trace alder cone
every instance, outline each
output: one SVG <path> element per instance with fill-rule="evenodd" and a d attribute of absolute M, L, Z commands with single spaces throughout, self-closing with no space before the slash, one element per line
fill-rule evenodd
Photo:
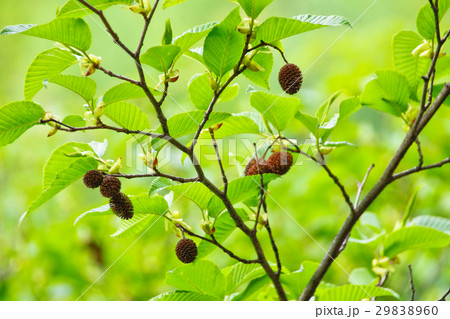
<path fill-rule="evenodd" d="M 288 63 L 281 68 L 279 72 L 279 82 L 282 89 L 287 93 L 291 95 L 295 94 L 300 90 L 303 80 L 302 72 L 298 66 L 294 64 Z"/>
<path fill-rule="evenodd" d="M 119 193 L 120 193 L 121 187 L 121 183 L 119 179 L 113 176 L 108 176 L 104 178 L 103 182 L 100 187 L 100 191 L 103 196 L 109 198 L 110 198 Z"/>
<path fill-rule="evenodd" d="M 247 165 L 244 172 L 246 177 L 247 176 L 257 175 L 259 174 L 258 167 L 255 157 L 254 159 L 253 157 Z M 262 173 L 271 173 L 271 171 L 268 166 L 266 162 L 263 158 L 260 158 L 259 161 L 259 165 Z"/>
<path fill-rule="evenodd" d="M 287 173 L 293 164 L 293 157 L 291 153 L 287 152 L 275 152 L 268 158 L 267 163 L 268 166 L 271 171 L 272 172 L 279 175 L 283 175 Z"/>
<path fill-rule="evenodd" d="M 132 218 L 134 214 L 134 208 L 132 203 L 128 196 L 120 192 L 111 197 L 109 204 L 111 209 L 118 217 L 122 219 L 127 220 Z"/>
<path fill-rule="evenodd" d="M 198 253 L 196 244 L 193 240 L 185 238 L 183 238 L 177 243 L 175 251 L 177 257 L 181 262 L 186 263 L 192 263 L 195 259 Z"/>
<path fill-rule="evenodd" d="M 83 178 L 83 181 L 86 187 L 91 188 L 96 188 L 100 186 L 102 184 L 103 180 L 103 175 L 100 171 L 94 170 L 88 170 L 90 171 L 86 172 Z"/>

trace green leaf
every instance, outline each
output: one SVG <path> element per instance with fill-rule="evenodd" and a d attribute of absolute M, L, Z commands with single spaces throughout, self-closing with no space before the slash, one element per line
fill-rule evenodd
<path fill-rule="evenodd" d="M 280 279 L 283 285 L 285 285 L 297 299 L 299 297 L 316 270 L 319 265 L 318 263 L 310 261 L 304 261 L 301 265 L 300 269 L 294 272 L 289 273 L 285 274 L 282 274 Z"/>
<path fill-rule="evenodd" d="M 236 301 L 241 301 L 245 300 L 250 299 L 251 296 L 260 291 L 266 286 L 270 284 L 270 278 L 266 275 L 259 278 L 252 280 L 245 289 L 245 290 L 238 294 L 233 296 L 231 300 Z"/>
<path fill-rule="evenodd" d="M 417 33 L 410 31 L 402 31 L 393 36 L 393 55 L 394 65 L 397 70 L 406 76 L 409 84 L 410 94 L 411 98 L 417 99 L 417 91 L 418 87 L 421 83 L 421 76 L 426 74 L 430 60 L 412 55 L 412 51 L 424 41 Z"/>
<path fill-rule="evenodd" d="M 329 98 L 329 99 L 322 103 L 322 104 L 318 109 L 315 115 L 316 118 L 318 118 L 320 126 L 321 124 L 322 126 L 325 122 L 327 118 L 330 108 L 332 104 L 339 96 L 342 92 L 343 91 L 339 91 L 335 93 Z"/>
<path fill-rule="evenodd" d="M 93 12 L 81 4 L 76 1 L 68 0 L 59 11 L 57 15 L 59 17 L 82 17 L 86 15 L 92 14 Z M 132 5 L 134 0 L 89 0 L 89 3 L 97 9 L 102 11 L 114 5 L 122 4 L 127 5 Z"/>
<path fill-rule="evenodd" d="M 85 156 L 77 157 L 66 156 L 72 154 L 76 151 L 75 148 L 85 151 L 94 151 L 88 144 L 70 142 L 56 149 L 50 157 L 44 168 L 43 189 L 42 193 L 39 197 L 28 209 L 22 216 L 20 221 L 22 221 L 25 216 L 35 210 L 54 196 L 77 180 L 83 177 L 86 172 L 93 169 L 97 169 L 98 163 L 94 158 Z"/>
<path fill-rule="evenodd" d="M 317 137 L 319 124 L 319 119 L 310 115 L 306 113 L 301 113 L 303 112 L 299 111 L 295 114 L 295 118 L 301 122 L 313 135 Z"/>
<path fill-rule="evenodd" d="M 236 26 L 241 22 L 241 18 L 239 14 L 239 8 L 235 8 L 224 20 L 224 21 L 214 27 L 205 39 L 203 57 L 205 62 L 209 69 L 215 73 L 220 79 L 226 73 L 236 66 L 242 54 L 245 44 L 244 36 L 236 30 Z"/>
<path fill-rule="evenodd" d="M 245 283 L 257 278 L 261 277 L 265 275 L 264 269 L 260 265 L 256 264 L 249 264 L 237 263 L 231 267 L 227 275 L 227 283 L 226 294 L 228 295 L 232 293 L 239 287 Z"/>
<path fill-rule="evenodd" d="M 149 65 L 157 70 L 166 74 L 168 73 L 172 65 L 175 58 L 181 50 L 179 46 L 173 45 L 166 45 L 162 46 L 156 46 L 149 49 L 141 56 L 141 62 Z"/>
<path fill-rule="evenodd" d="M 435 17 L 431 6 L 428 2 L 426 5 L 419 10 L 416 21 L 416 26 L 418 31 L 421 36 L 428 40 L 434 39 L 436 29 L 435 28 Z M 450 7 L 450 0 L 439 0 L 438 4 L 439 6 L 439 22 Z"/>
<path fill-rule="evenodd" d="M 63 119 L 62 123 L 75 127 L 83 127 L 86 125 L 86 121 L 81 116 L 75 115 L 69 115 Z"/>
<path fill-rule="evenodd" d="M 30 100 L 44 87 L 43 82 L 45 80 L 49 80 L 60 73 L 67 68 L 77 62 L 75 57 L 70 52 L 57 48 L 53 48 L 42 52 L 37 55 L 28 68 L 25 77 L 24 94 L 26 100 Z"/>
<path fill-rule="evenodd" d="M 49 82 L 57 84 L 66 88 L 74 92 L 79 95 L 87 102 L 91 101 L 94 98 L 96 90 L 96 82 L 90 78 L 86 77 L 81 77 L 70 75 L 64 75 L 58 74 L 50 79 Z"/>
<path fill-rule="evenodd" d="M 402 252 L 413 249 L 425 249 L 447 247 L 450 243 L 450 235 L 436 229 L 422 226 L 412 226 L 408 227 L 404 227 L 390 233 L 385 238 L 384 245 L 384 254 L 388 257 L 393 257 Z"/>
<path fill-rule="evenodd" d="M 136 235 L 151 228 L 160 218 L 154 215 L 144 214 L 137 214 L 135 213 L 132 219 L 126 220 L 121 220 L 118 230 L 113 234 L 112 233 L 111 237 L 116 238 L 122 238 Z"/>
<path fill-rule="evenodd" d="M 38 124 L 45 112 L 39 105 L 30 101 L 19 101 L 17 102 L 13 102 L 5 105 L 0 108 L 0 147 L 12 143 L 30 128 Z"/>
<path fill-rule="evenodd" d="M 182 54 L 208 34 L 213 27 L 218 23 L 216 22 L 210 22 L 205 24 L 197 26 L 185 32 L 181 35 L 173 39 L 173 44 L 181 48 L 179 55 Z"/>
<path fill-rule="evenodd" d="M 222 243 L 230 236 L 233 231 L 237 229 L 234 221 L 231 217 L 227 211 L 218 216 L 214 223 L 215 230 L 214 235 L 215 239 L 219 242 Z M 218 247 L 210 243 L 202 240 L 198 246 L 198 254 L 197 258 L 202 258 L 206 256 L 215 250 Z M 236 211 L 241 218 L 245 221 L 248 221 L 248 216 L 245 210 L 237 207 Z M 210 236 L 206 235 L 207 238 L 211 238 Z"/>
<path fill-rule="evenodd" d="M 316 300 L 323 301 L 358 301 L 369 298 L 376 297 L 393 297 L 399 299 L 398 294 L 391 290 L 386 288 L 383 288 L 372 285 L 345 285 L 343 286 L 324 289 L 320 289 Z"/>
<path fill-rule="evenodd" d="M 433 98 L 436 98 L 441 91 L 444 87 L 445 83 L 441 84 L 435 85 L 433 87 Z M 443 105 L 450 106 L 450 99 L 448 98 L 446 98 L 443 103 Z"/>
<path fill-rule="evenodd" d="M 264 92 L 260 91 L 252 93 L 250 97 L 250 102 L 251 106 L 261 113 L 263 117 L 269 121 L 279 132 L 285 129 L 294 116 L 299 110 L 300 106 L 300 100 L 294 97 L 285 97 Z"/>
<path fill-rule="evenodd" d="M 162 40 L 162 45 L 167 45 L 172 44 L 173 34 L 172 28 L 171 26 L 170 19 L 167 19 L 165 23 L 165 29 Z"/>
<path fill-rule="evenodd" d="M 115 102 L 124 100 L 142 98 L 146 98 L 147 96 L 143 90 L 139 87 L 131 83 L 122 83 L 115 86 L 110 89 L 105 93 L 103 97 L 103 103 L 108 104 Z M 153 95 L 158 92 L 152 91 Z"/>
<path fill-rule="evenodd" d="M 119 101 L 120 102 L 115 102 L 105 107 L 103 114 L 109 118 L 114 122 L 120 126 L 132 130 L 138 130 L 142 131 L 150 128 L 150 124 L 147 115 L 136 106 L 127 102 Z"/>
<path fill-rule="evenodd" d="M 186 1 L 187 0 L 166 0 L 163 2 L 162 9 L 165 9 L 175 5 L 177 5 Z"/>
<path fill-rule="evenodd" d="M 272 17 L 266 20 L 258 27 L 256 43 L 263 41 L 270 43 L 302 33 L 325 27 L 334 26 L 344 26 L 351 27 L 351 25 L 345 18 L 338 16 L 316 16 L 307 14 L 305 15 L 300 15 L 292 18 Z"/>
<path fill-rule="evenodd" d="M 272 52 L 258 52 L 253 58 L 252 60 L 258 63 L 261 67 L 265 68 L 263 72 L 262 70 L 255 72 L 248 69 L 244 70 L 243 75 L 252 82 L 268 90 L 270 89 L 269 82 L 272 71 L 273 65 L 273 56 Z"/>
<path fill-rule="evenodd" d="M 46 24 L 34 26 L 30 25 L 6 26 L 0 33 L 0 35 L 5 34 L 15 34 L 19 33 L 55 41 L 78 49 L 82 51 L 87 51 L 91 44 L 91 32 L 87 23 L 83 19 L 77 18 L 58 18 Z"/>
<path fill-rule="evenodd" d="M 174 291 L 161 294 L 149 300 L 152 301 L 219 301 L 221 300 L 217 298 L 209 295 L 201 294 L 195 292 L 179 290 Z"/>
<path fill-rule="evenodd" d="M 156 177 L 151 183 L 148 194 L 150 196 L 154 194 L 160 190 L 160 189 L 164 189 L 174 184 L 170 179 L 162 177 Z"/>
<path fill-rule="evenodd" d="M 233 205 L 238 203 L 244 201 L 249 198 L 257 195 L 260 191 L 260 176 L 246 176 L 230 181 L 228 185 L 227 196 L 228 194 L 229 199 Z M 218 196 L 213 196 L 211 200 L 208 205 L 208 211 L 210 216 L 214 217 L 226 208 L 223 203 Z M 273 174 L 264 174 L 264 185 L 267 185 L 271 181 L 272 181 L 280 176 Z"/>
<path fill-rule="evenodd" d="M 87 211 L 79 215 L 74 222 L 74 227 L 82 218 L 83 220 L 86 216 L 87 217 L 101 216 L 110 215 L 114 213 L 110 210 L 110 205 L 108 204 L 101 206 Z"/>
<path fill-rule="evenodd" d="M 225 276 L 223 275 L 218 267 L 210 261 L 203 260 L 199 260 L 194 263 L 177 268 L 167 273 L 166 278 L 166 284 L 170 285 L 182 290 L 185 290 L 213 296 L 217 297 L 222 300 L 225 296 L 226 280 Z"/>
<path fill-rule="evenodd" d="M 414 191 L 412 195 L 410 197 L 401 223 L 401 227 L 403 227 L 405 226 L 407 221 L 409 220 L 413 213 L 414 207 L 414 205 L 416 201 L 417 195 L 420 189 L 420 187 L 417 187 Z"/>
<path fill-rule="evenodd" d="M 206 209 L 207 206 L 213 194 L 206 186 L 198 182 L 193 183 L 186 183 L 170 186 L 165 189 L 171 190 L 183 196 L 188 198 L 194 202 L 202 209 Z"/>
<path fill-rule="evenodd" d="M 266 6 L 267 6 L 274 0 L 237 0 L 237 1 L 241 6 L 244 10 L 246 12 L 247 16 L 253 19 L 256 19 Z"/>
<path fill-rule="evenodd" d="M 400 117 L 403 113 L 407 111 L 410 93 L 408 81 L 404 75 L 394 70 L 380 70 L 375 72 L 376 78 L 367 83 L 361 97 L 361 102 L 363 106 L 369 107 Z"/>
<path fill-rule="evenodd" d="M 188 85 L 188 89 L 190 98 L 193 103 L 197 109 L 203 110 L 207 110 L 210 104 L 214 97 L 214 92 L 211 88 L 209 76 L 206 72 L 205 74 L 197 74 L 192 77 Z M 219 99 L 218 102 L 226 102 L 231 100 L 238 95 L 239 88 L 238 83 L 233 85 L 229 86 L 224 90 Z"/>
<path fill-rule="evenodd" d="M 339 110 L 339 122 L 343 121 L 345 119 L 352 114 L 361 108 L 360 96 L 352 96 L 354 97 L 349 97 L 345 99 L 340 103 Z"/>
<path fill-rule="evenodd" d="M 369 269 L 365 268 L 358 268 L 353 270 L 349 276 L 349 283 L 355 285 L 370 285 L 376 283 L 375 281 L 379 281 L 378 280 Z"/>
<path fill-rule="evenodd" d="M 438 59 L 436 65 L 436 70 L 435 79 L 440 79 L 440 78 L 449 76 L 450 72 L 450 55 L 446 55 Z"/>
<path fill-rule="evenodd" d="M 422 226 L 432 228 L 439 231 L 445 232 L 445 233 L 450 235 L 450 219 L 443 217 L 434 216 L 426 215 L 422 215 L 413 219 L 407 223 L 407 226 Z"/>
<path fill-rule="evenodd" d="M 259 114 L 247 112 L 242 113 L 234 114 L 223 121 L 223 123 L 219 130 L 215 131 L 215 138 L 219 139 L 238 134 L 255 134 L 262 135 L 265 131 L 264 124 Z M 206 134 L 206 137 L 210 138 L 210 134 Z"/>

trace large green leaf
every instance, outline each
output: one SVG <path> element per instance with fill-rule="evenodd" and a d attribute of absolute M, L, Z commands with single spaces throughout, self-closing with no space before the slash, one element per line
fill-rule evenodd
<path fill-rule="evenodd" d="M 417 97 L 417 90 L 420 83 L 421 85 L 421 76 L 427 72 L 429 61 L 430 60 L 422 58 L 417 55 L 416 56 L 412 55 L 412 51 L 424 41 L 417 33 L 410 31 L 402 31 L 393 36 L 393 57 L 395 68 L 407 77 L 409 85 L 411 98 L 416 99 Z"/>
<path fill-rule="evenodd" d="M 109 118 L 114 122 L 120 126 L 132 130 L 144 130 L 150 128 L 150 124 L 147 115 L 135 105 L 122 101 L 118 101 L 120 102 L 115 102 L 105 107 L 103 114 Z"/>
<path fill-rule="evenodd" d="M 352 96 L 354 97 L 349 97 L 342 100 L 339 106 L 339 122 L 344 120 L 352 114 L 361 108 L 361 104 L 360 97 L 358 96 Z"/>
<path fill-rule="evenodd" d="M 445 55 L 447 56 L 442 57 L 437 60 L 436 66 L 436 70 L 435 79 L 439 79 L 444 77 L 448 77 L 450 74 L 450 55 Z"/>
<path fill-rule="evenodd" d="M 319 123 L 319 119 L 308 114 L 300 111 L 299 111 L 295 114 L 295 118 L 301 122 L 313 135 L 317 137 L 318 133 Z"/>
<path fill-rule="evenodd" d="M 251 106 L 261 113 L 263 117 L 267 119 L 278 131 L 284 130 L 297 112 L 299 111 L 300 107 L 300 103 L 299 99 L 292 97 L 285 97 L 264 92 L 260 91 L 252 93 L 250 97 L 250 102 Z"/>
<path fill-rule="evenodd" d="M 266 89 L 270 90 L 269 81 L 273 66 L 273 54 L 270 52 L 259 52 L 254 56 L 252 60 L 259 64 L 265 70 L 260 70 L 255 72 L 248 69 L 244 70 L 243 75 L 248 79 L 254 83 Z"/>
<path fill-rule="evenodd" d="M 193 27 L 193 28 L 188 30 L 179 36 L 173 39 L 173 44 L 181 48 L 179 55 L 182 54 L 208 34 L 211 29 L 218 23 L 216 22 L 210 22 L 205 24 Z"/>
<path fill-rule="evenodd" d="M 262 135 L 265 131 L 264 124 L 259 114 L 247 112 L 242 113 L 234 114 L 223 121 L 223 123 L 219 130 L 215 131 L 215 138 L 218 139 L 238 134 L 255 134 Z M 210 138 L 210 134 L 205 134 L 205 137 Z"/>
<path fill-rule="evenodd" d="M 39 124 L 39 121 L 43 116 L 45 112 L 42 107 L 30 101 L 19 101 L 17 102 L 13 102 L 5 105 L 0 108 L 0 147 L 11 143 L 21 136 L 22 134 L 35 125 Z"/>
<path fill-rule="evenodd" d="M 222 244 L 229 237 L 233 231 L 237 229 L 236 225 L 234 221 L 231 217 L 227 211 L 218 216 L 214 224 L 215 229 L 214 236 L 217 241 Z M 215 250 L 218 247 L 206 241 L 201 241 L 198 247 L 198 258 L 202 258 L 206 256 Z M 244 221 L 248 221 L 248 216 L 245 210 L 237 207 L 236 211 L 238 214 Z M 206 235 L 207 238 L 212 238 L 208 235 Z"/>
<path fill-rule="evenodd" d="M 253 19 L 256 19 L 266 6 L 267 6 L 274 0 L 236 0 L 241 6 L 249 17 Z"/>
<path fill-rule="evenodd" d="M 404 251 L 414 249 L 425 249 L 445 247 L 450 244 L 450 235 L 436 229 L 422 226 L 411 226 L 409 227 L 404 227 L 390 233 L 386 236 L 383 244 L 384 250 L 384 254 L 388 257 L 393 257 Z"/>
<path fill-rule="evenodd" d="M 433 39 L 435 35 L 435 17 L 432 9 L 429 3 L 428 3 L 419 10 L 416 21 L 416 26 L 419 33 L 421 35 L 426 39 Z M 439 20 L 443 19 L 442 18 L 450 7 L 450 0 L 439 0 Z"/>
<path fill-rule="evenodd" d="M 231 294 L 239 287 L 245 283 L 265 275 L 264 269 L 258 264 L 248 264 L 238 263 L 232 266 L 231 266 L 227 274 L 227 283 L 226 294 Z"/>
<path fill-rule="evenodd" d="M 135 85 L 131 83 L 122 83 L 115 86 L 110 89 L 105 93 L 103 97 L 103 103 L 108 104 L 115 102 L 124 100 L 142 98 L 146 98 L 147 96 L 145 92 L 140 87 Z M 159 92 L 152 91 L 153 95 L 154 94 Z"/>
<path fill-rule="evenodd" d="M 248 176 L 239 178 L 229 182 L 228 187 L 227 193 L 228 197 L 232 204 L 235 204 L 244 201 L 249 198 L 257 195 L 260 191 L 260 176 Z M 215 217 L 219 213 L 225 209 L 225 207 L 221 199 L 214 195 L 208 205 L 208 211 L 211 217 Z M 279 177 L 278 175 L 272 174 L 264 174 L 264 185 L 267 185 L 271 181 Z"/>
<path fill-rule="evenodd" d="M 226 17 L 224 21 L 214 27 L 205 39 L 203 57 L 205 62 L 209 69 L 215 73 L 220 78 L 227 72 L 234 68 L 237 64 L 242 54 L 245 43 L 244 36 L 236 30 L 236 26 L 241 22 L 241 18 L 239 14 L 239 8 L 236 8 Z"/>
<path fill-rule="evenodd" d="M 151 228 L 156 222 L 160 217 L 154 215 L 146 214 L 137 214 L 135 213 L 132 219 L 126 220 L 121 220 L 119 227 L 115 233 L 110 236 L 116 238 L 122 238 L 127 237 L 134 236 L 138 234 Z"/>
<path fill-rule="evenodd" d="M 58 12 L 57 17 L 82 17 L 86 15 L 92 14 L 93 12 L 83 5 L 76 1 L 72 0 L 68 0 L 62 7 Z M 89 3 L 97 9 L 102 11 L 114 5 L 122 4 L 127 5 L 131 5 L 134 0 L 89 0 Z"/>
<path fill-rule="evenodd" d="M 281 282 L 288 288 L 295 297 L 296 300 L 299 297 L 316 270 L 319 265 L 318 263 L 310 261 L 304 261 L 301 265 L 300 269 L 296 271 L 290 273 L 282 274 L 280 278 Z"/>
<path fill-rule="evenodd" d="M 76 93 L 82 97 L 87 103 L 94 98 L 96 90 L 96 82 L 90 78 L 86 77 L 81 77 L 70 75 L 66 75 L 58 74 L 50 79 L 49 82 L 57 84 L 66 88 Z"/>
<path fill-rule="evenodd" d="M 186 1 L 187 0 L 164 0 L 163 5 L 162 3 L 162 8 L 165 9 L 172 6 L 179 4 Z"/>
<path fill-rule="evenodd" d="M 53 48 L 42 52 L 37 55 L 28 68 L 26 73 L 25 80 L 24 91 L 25 99 L 30 100 L 44 87 L 43 82 L 52 78 L 57 75 L 70 66 L 77 62 L 76 57 L 69 52 L 58 48 Z"/>
<path fill-rule="evenodd" d="M 353 270 L 349 276 L 348 280 L 350 284 L 357 285 L 370 285 L 376 283 L 378 280 L 370 270 L 366 268 L 358 268 Z"/>
<path fill-rule="evenodd" d="M 198 260 L 197 262 L 177 268 L 167 273 L 166 278 L 166 284 L 170 285 L 182 290 L 185 290 L 213 296 L 223 299 L 225 295 L 226 279 L 217 266 L 210 261 L 202 260 Z"/>
<path fill-rule="evenodd" d="M 370 107 L 400 117 L 402 113 L 406 111 L 408 107 L 409 97 L 410 94 L 408 81 L 404 75 L 394 70 L 380 70 L 375 72 L 376 78 L 367 83 L 361 96 L 361 102 L 363 106 Z"/>
<path fill-rule="evenodd" d="M 318 301 L 359 301 L 365 299 L 369 299 L 373 297 L 392 297 L 396 299 L 399 298 L 398 294 L 391 290 L 390 289 L 378 287 L 374 285 L 346 285 L 342 286 L 324 289 L 320 289 L 316 296 Z"/>
<path fill-rule="evenodd" d="M 206 186 L 198 182 L 193 183 L 186 183 L 170 186 L 165 189 L 171 190 L 183 196 L 188 198 L 194 202 L 202 209 L 206 209 L 207 206 L 213 194 Z"/>
<path fill-rule="evenodd" d="M 91 32 L 87 23 L 83 19 L 77 18 L 58 18 L 46 24 L 36 26 L 32 25 L 26 25 L 6 26 L 0 33 L 0 35 L 5 34 L 15 34 L 19 33 L 55 41 L 78 49 L 83 51 L 87 51 L 91 44 Z"/>
<path fill-rule="evenodd" d="M 351 26 L 349 22 L 345 18 L 338 16 L 316 16 L 307 14 L 305 15 L 300 15 L 292 18 L 272 17 L 263 22 L 257 29 L 257 43 L 264 41 L 268 43 L 274 42 L 286 38 L 302 33 L 329 26 Z"/>
<path fill-rule="evenodd" d="M 188 85 L 188 89 L 190 98 L 193 103 L 197 109 L 203 110 L 207 110 L 211 102 L 214 97 L 214 92 L 211 88 L 209 76 L 206 72 L 205 74 L 197 74 L 192 77 Z M 238 94 L 239 88 L 238 83 L 233 85 L 229 86 L 224 90 L 219 99 L 218 102 L 226 102 L 232 100 Z"/>
<path fill-rule="evenodd" d="M 422 215 L 413 219 L 407 223 L 407 226 L 422 226 L 432 228 L 439 231 L 445 232 L 445 233 L 450 235 L 450 219 L 443 217 L 426 215 Z"/>
<path fill-rule="evenodd" d="M 198 293 L 189 291 L 177 290 L 161 294 L 149 300 L 152 301 L 220 301 L 221 299 L 208 295 Z"/>
<path fill-rule="evenodd" d="M 151 182 L 150 187 L 148 192 L 149 196 L 150 196 L 158 192 L 162 189 L 165 189 L 166 187 L 174 185 L 174 182 L 171 180 L 167 178 L 161 177 L 157 177 Z"/>
<path fill-rule="evenodd" d="M 56 149 L 50 157 L 44 168 L 43 189 L 42 193 L 39 197 L 28 209 L 22 216 L 21 221 L 28 214 L 35 210 L 54 196 L 77 180 L 83 177 L 87 171 L 97 168 L 98 164 L 94 158 L 86 156 L 67 156 L 76 152 L 76 148 L 83 151 L 94 151 L 88 144 L 70 142 Z"/>
<path fill-rule="evenodd" d="M 152 47 L 145 52 L 141 57 L 141 62 L 149 65 L 157 70 L 166 74 L 168 73 L 172 65 L 175 58 L 181 50 L 179 46 L 173 45 L 165 45 L 163 46 L 158 46 Z"/>
<path fill-rule="evenodd" d="M 263 290 L 264 287 L 268 286 L 271 282 L 270 278 L 266 275 L 261 277 L 260 277 L 251 281 L 250 282 L 246 288 L 240 293 L 236 295 L 233 295 L 231 300 L 235 301 L 252 300 L 251 297 L 257 293 Z"/>

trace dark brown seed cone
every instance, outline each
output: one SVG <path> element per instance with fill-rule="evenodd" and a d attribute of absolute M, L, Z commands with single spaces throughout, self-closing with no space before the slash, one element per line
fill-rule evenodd
<path fill-rule="evenodd" d="M 192 263 L 195 259 L 198 253 L 196 244 L 193 240 L 185 238 L 183 238 L 177 243 L 175 251 L 178 258 L 181 262 L 186 263 Z"/>
<path fill-rule="evenodd" d="M 102 184 L 103 180 L 103 175 L 100 171 L 94 170 L 88 170 L 90 171 L 86 172 L 83 178 L 83 181 L 87 188 L 96 188 L 100 186 Z"/>
<path fill-rule="evenodd" d="M 280 70 L 279 75 L 279 82 L 282 89 L 287 93 L 292 95 L 296 93 L 300 90 L 303 80 L 302 72 L 297 65 L 289 63 L 284 65 Z"/>
<path fill-rule="evenodd" d="M 132 218 L 134 214 L 134 210 L 133 205 L 131 201 L 128 197 L 128 196 L 122 193 L 118 193 L 111 197 L 109 204 L 111 209 L 116 215 L 122 219 L 123 219 L 127 220 Z"/>
<path fill-rule="evenodd" d="M 121 183 L 119 179 L 113 176 L 108 176 L 104 178 L 103 182 L 100 187 L 100 191 L 103 196 L 109 198 L 110 198 L 119 193 L 121 189 Z"/>
<path fill-rule="evenodd" d="M 250 176 L 259 174 L 258 167 L 255 157 L 254 159 L 253 157 L 247 165 L 244 172 L 245 174 L 245 176 Z M 262 173 L 271 173 L 271 172 L 266 162 L 263 158 L 260 158 L 259 161 L 259 165 Z"/>
<path fill-rule="evenodd" d="M 279 175 L 283 175 L 287 173 L 291 167 L 293 163 L 293 158 L 291 153 L 285 152 L 275 152 L 268 158 L 267 163 L 268 166 L 270 170 L 274 173 Z"/>

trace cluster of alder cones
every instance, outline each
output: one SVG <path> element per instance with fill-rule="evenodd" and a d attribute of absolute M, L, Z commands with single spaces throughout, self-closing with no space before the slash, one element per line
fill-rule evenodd
<path fill-rule="evenodd" d="M 285 151 L 275 152 L 269 157 L 267 161 L 263 158 L 259 158 L 258 161 L 254 158 L 252 158 L 245 168 L 245 176 L 258 175 L 260 170 L 262 174 L 263 173 L 271 173 L 279 175 L 283 175 L 287 173 L 293 164 L 293 157 L 291 153 Z"/>
<path fill-rule="evenodd" d="M 122 219 L 128 220 L 132 218 L 134 214 L 134 209 L 131 201 L 125 193 L 120 192 L 121 188 L 121 182 L 117 177 L 109 175 L 105 175 L 101 172 L 97 170 L 90 170 L 83 176 L 83 181 L 86 187 L 94 189 L 100 187 L 100 193 L 105 197 L 110 199 L 109 203 L 111 209 L 116 215 Z"/>

